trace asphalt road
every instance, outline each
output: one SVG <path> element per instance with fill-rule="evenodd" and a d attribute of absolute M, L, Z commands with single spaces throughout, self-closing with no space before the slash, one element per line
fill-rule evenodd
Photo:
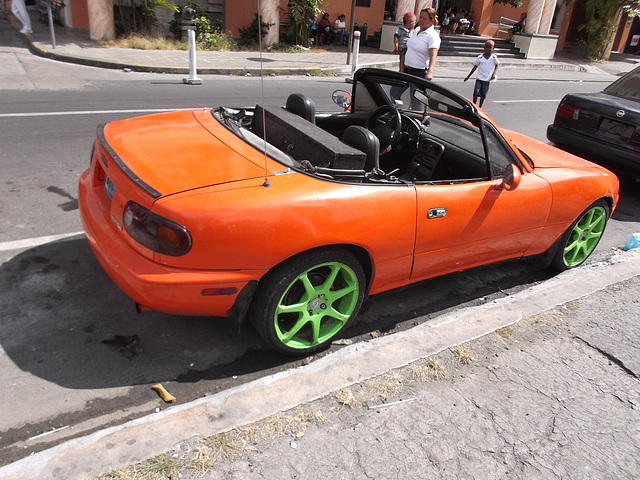
<path fill-rule="evenodd" d="M 11 82 L 0 80 L 0 145 L 0 300 L 4 312 L 0 330 L 0 372 L 0 389 L 4 392 L 0 431 L 0 456 L 2 464 L 48 446 L 46 437 L 28 440 L 47 431 L 73 425 L 75 435 L 151 412 L 160 405 L 149 385 L 163 381 L 181 403 L 301 364 L 268 351 L 250 328 L 240 332 L 226 319 L 176 317 L 156 313 L 136 314 L 131 301 L 113 285 L 95 261 L 82 235 L 77 212 L 76 188 L 78 176 L 86 167 L 97 124 L 154 111 L 221 104 L 250 105 L 265 97 L 265 104 L 283 104 L 289 93 L 302 90 L 317 100 L 318 110 L 336 109 L 330 99 L 331 91 L 347 86 L 338 79 L 288 77 L 273 79 L 264 87 L 258 78 L 217 78 L 198 87 L 182 85 L 182 76 L 123 73 L 56 63 L 20 53 L 23 75 Z M 375 297 L 366 302 L 357 323 L 347 334 L 354 342 L 370 338 L 371 332 L 402 331 L 439 314 L 517 292 L 551 276 L 529 261 L 478 269 L 433 280 Z M 544 132 L 564 91 L 600 90 L 605 84 L 553 82 L 518 81 L 494 83 L 485 109 L 498 123 L 545 141 Z M 623 244 L 627 233 L 640 231 L 640 193 L 635 182 L 623 183 L 621 203 L 596 254 L 603 257 Z M 130 334 L 138 334 L 142 340 L 136 353 L 124 352 L 102 341 Z M 461 93 L 469 94 L 472 84 L 452 81 L 442 83 Z M 51 244 L 49 236 L 59 236 L 64 239 Z M 9 57 L 2 50 L 0 60 Z"/>

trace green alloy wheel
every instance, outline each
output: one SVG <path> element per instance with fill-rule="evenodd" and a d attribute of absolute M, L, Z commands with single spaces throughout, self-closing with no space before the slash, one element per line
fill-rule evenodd
<path fill-rule="evenodd" d="M 576 267 L 583 263 L 595 249 L 605 229 L 609 215 L 609 206 L 602 200 L 598 200 L 585 210 L 582 214 L 564 234 L 557 251 L 553 262 L 554 266 L 560 270 L 564 270 Z"/>
<path fill-rule="evenodd" d="M 365 281 L 363 270 L 357 259 L 347 251 L 336 249 L 329 249 L 305 253 L 292 259 L 273 270 L 262 282 L 254 300 L 251 318 L 256 329 L 269 346 L 280 352 L 293 355 L 307 355 L 324 349 L 344 331 L 356 316 L 364 297 Z"/>

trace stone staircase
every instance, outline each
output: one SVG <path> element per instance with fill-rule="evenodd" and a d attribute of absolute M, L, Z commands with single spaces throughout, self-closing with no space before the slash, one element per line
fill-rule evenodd
<path fill-rule="evenodd" d="M 364 41 L 364 45 L 370 47 L 379 49 L 380 48 L 381 40 L 382 30 L 380 30 L 376 32 L 372 32 L 374 33 L 365 37 Z"/>
<path fill-rule="evenodd" d="M 441 36 L 441 45 L 438 54 L 439 57 L 476 57 L 483 53 L 484 44 L 489 37 L 473 35 L 458 35 L 446 34 Z M 495 43 L 494 53 L 496 53 L 500 59 L 517 58 L 521 59 L 525 58 L 525 54 L 520 51 L 513 43 L 505 39 L 495 38 L 491 38 Z M 366 35 L 364 41 L 364 46 L 375 48 L 380 48 L 381 36 L 381 30 L 370 35 Z"/>
<path fill-rule="evenodd" d="M 441 35 L 441 45 L 438 54 L 439 57 L 475 57 L 483 53 L 484 43 L 490 38 L 481 36 L 469 35 Z M 525 54 L 521 52 L 514 44 L 505 39 L 491 38 L 495 43 L 494 53 L 496 53 L 499 59 L 512 58 L 525 58 Z"/>

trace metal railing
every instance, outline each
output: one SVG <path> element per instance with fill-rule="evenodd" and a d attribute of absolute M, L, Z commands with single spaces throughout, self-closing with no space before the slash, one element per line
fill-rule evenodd
<path fill-rule="evenodd" d="M 496 38 L 499 38 L 500 33 L 505 33 L 509 38 L 509 33 L 515 24 L 518 23 L 517 20 L 514 20 L 507 17 L 501 16 L 499 26 L 498 24 L 498 29 L 496 33 Z"/>

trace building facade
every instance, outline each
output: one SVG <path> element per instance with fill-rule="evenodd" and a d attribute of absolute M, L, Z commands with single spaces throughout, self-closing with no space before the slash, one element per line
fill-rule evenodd
<path fill-rule="evenodd" d="M 510 5 L 494 4 L 494 0 L 327 0 L 324 4 L 332 22 L 341 14 L 345 14 L 347 26 L 353 23 L 367 26 L 368 36 L 381 31 L 385 22 L 390 23 L 400 22 L 406 12 L 418 13 L 424 7 L 435 7 L 440 17 L 447 7 L 462 8 L 471 13 L 476 24 L 475 34 L 506 38 L 504 25 L 517 20 L 523 12 L 527 14 L 525 34 L 533 36 L 557 36 L 555 51 L 561 51 L 568 43 L 577 42 L 582 34 L 577 27 L 584 21 L 584 0 L 523 0 L 522 7 L 516 8 Z M 255 13 L 259 10 L 263 21 L 272 24 L 265 40 L 266 44 L 278 42 L 288 23 L 287 6 L 289 0 L 196 0 L 212 18 L 212 24 L 219 20 L 231 36 L 238 36 L 239 28 L 248 26 L 253 20 Z M 65 0 L 64 23 L 70 27 L 88 30 L 90 39 L 97 40 L 112 39 L 115 35 L 113 15 L 114 3 L 130 5 L 132 0 Z M 634 34 L 640 33 L 637 17 L 633 21 L 621 13 L 619 26 L 611 48 L 616 51 L 628 50 Z M 156 7 L 160 24 L 167 24 L 172 17 L 164 7 Z M 187 0 L 176 0 L 179 6 L 187 5 Z"/>

